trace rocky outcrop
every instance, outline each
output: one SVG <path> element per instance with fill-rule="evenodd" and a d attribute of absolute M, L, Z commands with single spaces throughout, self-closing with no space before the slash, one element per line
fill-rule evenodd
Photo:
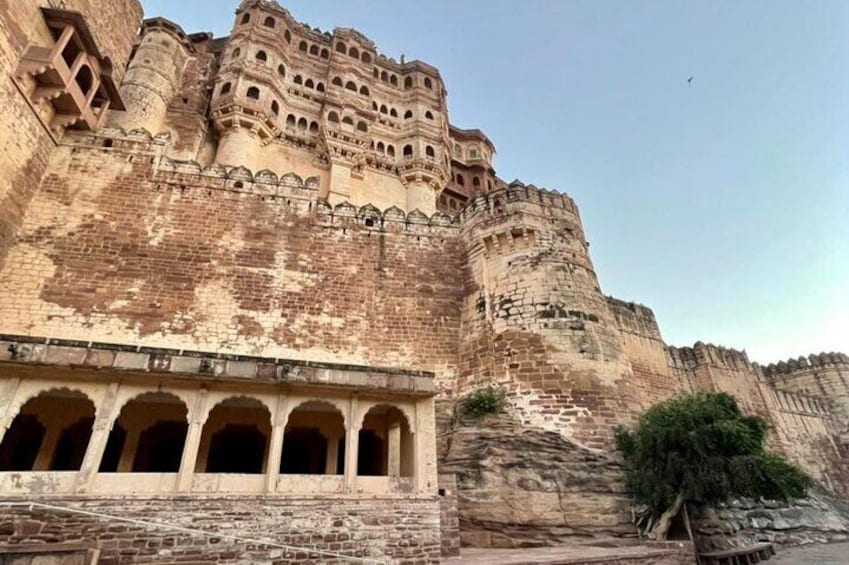
<path fill-rule="evenodd" d="M 624 495 L 620 464 L 609 455 L 584 448 L 570 442 L 557 433 L 525 426 L 502 415 L 487 417 L 479 421 L 458 421 L 441 434 L 442 457 L 440 463 L 440 473 L 455 473 L 457 477 L 461 537 L 464 545 L 479 547 L 514 547 L 563 544 L 580 538 L 585 541 L 589 539 L 636 537 L 636 531 L 631 522 L 628 498 Z"/>
<path fill-rule="evenodd" d="M 749 545 L 753 543 L 766 541 L 784 545 L 796 545 L 842 541 L 849 539 L 849 503 L 817 493 L 810 498 L 787 504 L 771 501 L 738 501 L 715 508 L 700 507 L 691 510 L 691 522 L 696 543 L 701 551 L 707 551 Z"/>

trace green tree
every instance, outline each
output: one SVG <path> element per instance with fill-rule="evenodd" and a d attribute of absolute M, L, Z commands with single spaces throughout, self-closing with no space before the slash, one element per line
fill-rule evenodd
<path fill-rule="evenodd" d="M 781 456 L 766 451 L 764 445 L 768 427 L 760 417 L 743 415 L 734 397 L 724 393 L 710 393 L 698 392 L 675 397 L 654 405 L 642 415 L 634 429 L 616 428 L 616 445 L 624 460 L 626 486 L 634 501 L 642 510 L 638 525 L 652 539 L 665 540 L 671 523 L 686 502 L 716 503 L 742 497 L 787 500 L 804 496 L 813 482 L 803 471 L 785 461 Z"/>

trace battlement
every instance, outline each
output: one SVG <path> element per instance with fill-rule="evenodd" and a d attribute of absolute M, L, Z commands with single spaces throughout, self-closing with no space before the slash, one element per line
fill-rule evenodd
<path fill-rule="evenodd" d="M 642 336 L 651 339 L 662 340 L 659 327 L 653 311 L 646 306 L 632 302 L 627 302 L 611 296 L 605 296 L 608 305 L 618 325 L 620 330 Z"/>
<path fill-rule="evenodd" d="M 702 366 L 716 366 L 735 371 L 744 371 L 756 369 L 756 365 L 750 361 L 746 352 L 734 349 L 701 342 L 697 342 L 691 347 L 684 347 L 666 346 L 672 367 L 676 369 L 692 370 Z"/>
<path fill-rule="evenodd" d="M 490 215 L 488 216 L 501 215 L 514 203 L 527 203 L 545 207 L 564 210 L 577 217 L 579 215 L 577 206 L 569 196 L 556 191 L 537 187 L 531 184 L 526 185 L 515 179 L 506 187 L 476 196 L 459 212 L 458 217 L 461 223 L 469 221 L 476 216 Z"/>
<path fill-rule="evenodd" d="M 777 379 L 789 376 L 799 372 L 810 370 L 832 368 L 849 370 L 849 355 L 835 352 L 828 353 L 824 352 L 819 354 L 812 354 L 807 357 L 801 356 L 795 359 L 774 363 L 761 367 L 764 374 L 768 379 Z"/>

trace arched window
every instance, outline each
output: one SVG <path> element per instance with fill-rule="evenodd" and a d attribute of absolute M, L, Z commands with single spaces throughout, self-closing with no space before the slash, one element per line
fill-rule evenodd
<path fill-rule="evenodd" d="M 308 124 L 306 119 L 304 118 L 300 118 L 297 123 L 298 129 L 303 131 L 307 130 Z"/>
<path fill-rule="evenodd" d="M 425 78 L 424 81 L 424 86 L 429 89 L 432 89 L 432 82 L 430 78 Z"/>
<path fill-rule="evenodd" d="M 404 115 L 404 119 L 409 119 L 413 117 L 413 113 L 411 110 L 407 110 Z"/>
<path fill-rule="evenodd" d="M 403 147 L 403 155 L 406 157 L 411 157 L 413 154 L 413 146 L 408 144 Z"/>
<path fill-rule="evenodd" d="M 431 120 L 435 119 L 434 118 L 432 112 L 428 111 L 426 111 L 425 114 L 425 118 Z"/>
<path fill-rule="evenodd" d="M 200 450 L 194 471 L 202 473 L 224 473 L 261 474 L 266 471 L 264 462 L 267 458 L 269 438 L 272 430 L 270 413 L 267 407 L 256 399 L 244 397 L 234 397 L 220 402 L 210 411 L 202 431 L 200 445 L 204 446 Z"/>
<path fill-rule="evenodd" d="M 431 157 L 435 157 L 435 153 L 433 147 L 429 145 L 427 145 L 425 150 L 426 156 Z"/>
<path fill-rule="evenodd" d="M 231 90 L 231 84 L 232 83 L 228 82 L 223 84 L 220 91 L 220 95 L 224 95 L 229 93 Z"/>
<path fill-rule="evenodd" d="M 325 48 L 326 49 L 322 49 L 320 53 L 320 57 L 324 59 L 328 59 L 329 57 L 329 51 Z"/>
<path fill-rule="evenodd" d="M 338 407 L 325 401 L 307 401 L 297 406 L 289 415 L 283 438 L 280 471 L 281 475 L 342 475 L 344 471 L 345 424 L 343 415 Z"/>
<path fill-rule="evenodd" d="M 294 115 L 293 114 L 289 114 L 286 119 L 286 125 L 289 127 L 294 127 L 296 123 L 296 119 Z"/>
<path fill-rule="evenodd" d="M 253 99 L 259 99 L 260 93 L 260 92 L 259 88 L 255 87 L 250 87 L 247 91 L 247 97 Z"/>
<path fill-rule="evenodd" d="M 255 56 L 256 60 L 263 62 L 263 63 L 267 61 L 267 54 L 263 51 L 262 50 L 257 52 Z"/>
<path fill-rule="evenodd" d="M 355 47 L 351 47 L 348 52 L 348 56 L 359 59 L 359 52 Z"/>
<path fill-rule="evenodd" d="M 359 92 L 360 94 L 365 96 L 369 96 L 370 92 L 368 88 L 364 85 L 360 87 Z"/>
<path fill-rule="evenodd" d="M 382 71 L 380 77 L 381 80 L 385 82 L 388 81 L 388 74 L 386 71 Z"/>
<path fill-rule="evenodd" d="M 91 436 L 95 413 L 94 403 L 83 393 L 66 389 L 43 391 L 25 403 L 13 419 L 0 444 L 0 471 L 70 471 L 79 470 Z M 44 441 L 50 435 L 54 441 Z"/>
<path fill-rule="evenodd" d="M 319 126 L 317 122 L 313 121 L 311 121 L 309 127 L 309 131 L 312 133 L 317 133 L 319 130 Z"/>
<path fill-rule="evenodd" d="M 478 157 L 478 150 L 476 147 L 472 147 L 469 152 L 469 155 L 470 159 L 477 159 Z"/>
<path fill-rule="evenodd" d="M 291 34 L 289 30 L 285 30 L 284 34 L 284 38 L 287 43 L 290 43 L 291 41 Z"/>
<path fill-rule="evenodd" d="M 363 132 L 367 132 L 368 130 L 367 124 L 363 121 L 359 121 L 357 125 L 357 130 Z"/>
<path fill-rule="evenodd" d="M 178 473 L 188 428 L 187 415 L 188 410 L 184 402 L 172 394 L 160 392 L 149 392 L 137 396 L 124 405 L 109 434 L 104 454 L 100 463 L 99 472 L 145 472 Z"/>
<path fill-rule="evenodd" d="M 373 74 L 374 78 L 379 78 L 379 72 L 377 68 L 374 68 L 373 70 Z"/>
<path fill-rule="evenodd" d="M 465 184 L 464 178 L 459 172 L 456 176 L 456 181 L 459 186 L 464 186 Z"/>
<path fill-rule="evenodd" d="M 377 151 L 381 153 L 384 153 L 385 151 L 385 147 L 383 143 L 384 142 L 378 142 L 376 148 Z"/>
<path fill-rule="evenodd" d="M 325 87 L 323 83 L 319 82 L 316 86 L 316 90 L 320 92 L 325 92 Z"/>
<path fill-rule="evenodd" d="M 405 78 L 404 83 L 404 89 L 408 89 L 413 87 L 413 78 L 409 76 Z"/>
<path fill-rule="evenodd" d="M 352 118 L 349 116 L 344 116 L 341 123 L 353 126 L 354 123 Z"/>
<path fill-rule="evenodd" d="M 266 17 L 264 21 L 264 26 L 270 28 L 274 28 L 275 26 L 275 22 L 274 18 L 270 17 Z"/>
<path fill-rule="evenodd" d="M 271 109 L 274 114 L 277 115 L 279 114 L 279 105 L 277 101 L 273 101 L 271 105 Z"/>
<path fill-rule="evenodd" d="M 386 105 L 381 105 L 379 110 L 381 114 L 386 114 L 388 113 L 388 109 Z"/>
<path fill-rule="evenodd" d="M 283 64 L 280 64 L 277 69 L 280 76 L 285 77 L 286 73 L 286 70 Z"/>
<path fill-rule="evenodd" d="M 319 54 L 319 47 L 316 45 L 311 45 L 309 51 L 310 55 L 318 56 Z"/>
<path fill-rule="evenodd" d="M 241 48 L 237 48 L 232 52 L 231 57 L 233 59 L 235 59 L 239 57 L 241 52 L 240 49 Z"/>
<path fill-rule="evenodd" d="M 308 50 L 308 46 L 306 42 L 305 41 L 301 41 L 299 44 L 299 51 L 306 53 Z"/>
<path fill-rule="evenodd" d="M 372 107 L 374 111 L 378 111 L 378 106 L 376 102 L 374 100 L 372 103 Z"/>
<path fill-rule="evenodd" d="M 394 86 L 397 86 L 398 84 L 398 80 L 396 75 L 391 75 L 390 78 L 390 84 Z"/>
<path fill-rule="evenodd" d="M 334 77 L 332 80 L 332 84 L 336 86 L 343 86 L 343 83 L 340 77 Z"/>
<path fill-rule="evenodd" d="M 361 61 L 364 63 L 369 64 L 372 62 L 372 58 L 370 54 L 364 51 L 361 55 Z"/>
<path fill-rule="evenodd" d="M 390 144 L 391 145 L 387 145 L 387 154 L 390 156 L 394 157 L 395 155 L 395 151 L 394 146 Z"/>
<path fill-rule="evenodd" d="M 313 80 L 308 78 L 304 83 L 304 86 L 307 88 L 313 89 L 314 88 L 314 84 Z"/>
<path fill-rule="evenodd" d="M 407 417 L 397 408 L 386 405 L 379 405 L 370 409 L 362 420 L 358 440 L 357 467 L 356 471 L 358 476 L 414 477 L 415 473 L 415 453 L 414 438 Z"/>
<path fill-rule="evenodd" d="M 303 80 L 301 76 L 302 75 L 296 75 L 293 79 L 294 84 L 301 85 L 303 84 Z"/>
<path fill-rule="evenodd" d="M 250 14 L 246 13 L 247 14 L 244 14 L 241 20 L 241 24 L 243 25 L 249 23 L 250 21 Z"/>
<path fill-rule="evenodd" d="M 328 117 L 327 118 L 329 122 L 337 123 L 339 122 L 339 118 L 338 114 L 334 111 L 332 111 L 328 113 Z"/>
<path fill-rule="evenodd" d="M 474 187 L 480 187 L 481 183 L 480 179 L 478 176 L 474 176 L 472 180 L 472 183 Z"/>
<path fill-rule="evenodd" d="M 397 118 L 398 116 L 398 114 L 395 108 L 391 108 L 390 111 L 390 116 L 393 117 Z"/>
<path fill-rule="evenodd" d="M 354 82 L 350 81 L 348 81 L 345 86 L 346 89 L 356 92 L 357 90 L 357 88 Z"/>
<path fill-rule="evenodd" d="M 347 52 L 347 49 L 344 43 L 340 42 L 336 44 L 336 51 L 344 54 L 345 53 Z"/>

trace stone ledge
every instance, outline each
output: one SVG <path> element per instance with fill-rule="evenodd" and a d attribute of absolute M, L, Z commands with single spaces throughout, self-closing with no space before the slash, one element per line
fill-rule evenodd
<path fill-rule="evenodd" d="M 433 372 L 387 367 L 376 367 L 265 357 L 238 355 L 92 342 L 86 342 L 40 337 L 5 335 L 0 334 L 0 363 L 62 366 L 164 374 L 187 375 L 216 380 L 250 380 L 255 382 L 318 385 L 377 390 L 428 397 L 435 393 L 434 376 Z"/>

